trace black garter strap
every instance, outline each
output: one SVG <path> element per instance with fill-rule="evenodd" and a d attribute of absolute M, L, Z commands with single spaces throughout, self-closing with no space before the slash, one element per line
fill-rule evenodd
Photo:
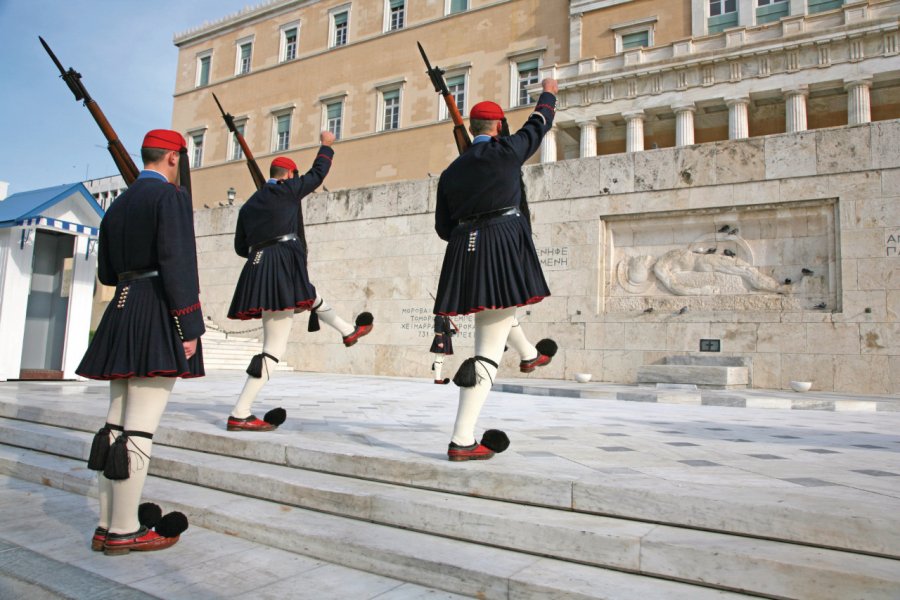
<path fill-rule="evenodd" d="M 487 363 L 496 368 L 499 368 L 499 364 L 490 359 L 486 357 L 478 355 L 477 355 L 473 358 L 481 362 Z"/>

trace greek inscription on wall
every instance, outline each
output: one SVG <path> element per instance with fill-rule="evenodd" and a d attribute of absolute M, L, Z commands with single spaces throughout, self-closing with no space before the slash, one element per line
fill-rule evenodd
<path fill-rule="evenodd" d="M 569 246 L 552 246 L 550 247 L 542 247 L 536 248 L 539 259 L 543 269 L 552 271 L 569 270 Z"/>
<path fill-rule="evenodd" d="M 893 230 L 893 231 L 886 233 L 885 242 L 885 255 L 888 257 L 893 257 L 900 256 L 900 230 Z"/>
<path fill-rule="evenodd" d="M 410 333 L 416 337 L 431 339 L 434 334 L 434 315 L 430 306 L 428 307 L 407 307 L 401 309 L 401 316 L 400 329 Z M 467 317 L 451 317 L 451 320 L 459 330 L 454 340 L 474 338 L 474 324 L 472 319 Z"/>

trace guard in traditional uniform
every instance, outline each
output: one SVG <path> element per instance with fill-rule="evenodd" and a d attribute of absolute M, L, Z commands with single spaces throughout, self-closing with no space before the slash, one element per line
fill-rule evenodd
<path fill-rule="evenodd" d="M 177 131 L 152 130 L 144 138 L 141 151 L 144 168 L 134 183 L 110 205 L 99 227 L 98 276 L 100 281 L 117 289 L 76 372 L 82 377 L 110 381 L 110 405 L 105 426 L 95 435 L 88 466 L 99 472 L 100 519 L 92 540 L 92 549 L 111 555 L 164 549 L 176 543 L 188 523 L 180 512 L 148 520 L 139 505 L 151 457 L 152 441 L 176 378 L 204 376 L 200 338 L 205 331 L 199 298 L 199 286 L 191 199 L 185 189 L 175 185 L 179 171 L 179 161 L 187 158 L 184 139 Z"/>
<path fill-rule="evenodd" d="M 307 268 L 307 251 L 300 200 L 321 185 L 332 164 L 334 135 L 325 130 L 321 134 L 321 146 L 310 170 L 302 176 L 298 174 L 296 164 L 288 157 L 276 157 L 271 164 L 269 181 L 240 208 L 233 246 L 237 254 L 247 259 L 240 276 L 227 318 L 244 320 L 261 318 L 264 339 L 262 352 L 254 357 L 247 369 L 248 378 L 227 422 L 227 431 L 271 431 L 285 421 L 286 414 L 283 408 L 270 409 L 261 420 L 251 413 L 252 404 L 286 350 L 294 312 L 310 311 L 309 331 L 319 330 L 319 318 L 340 333 L 345 346 L 350 347 L 373 329 L 373 317 L 368 311 L 358 315 L 354 327 L 342 319 L 317 293 L 309 278 Z"/>
<path fill-rule="evenodd" d="M 525 208 L 520 168 L 539 148 L 543 137 L 551 127 L 555 111 L 557 82 L 546 78 L 535 110 L 514 135 L 501 136 L 505 117 L 501 108 L 491 101 L 475 104 L 470 113 L 470 129 L 474 137 L 472 145 L 443 172 L 438 183 L 435 228 L 439 236 L 448 242 L 441 272 L 434 313 L 449 316 L 475 313 L 475 356 L 464 361 L 453 380 L 461 388 L 457 415 L 447 457 L 453 461 L 488 459 L 507 448 L 510 443 L 505 433 L 494 429 L 486 431 L 479 443 L 474 434 L 476 421 L 492 384 L 518 307 L 538 302 L 550 295 L 532 239 L 530 224 L 521 211 Z"/>
<path fill-rule="evenodd" d="M 459 331 L 450 318 L 446 316 L 436 315 L 434 319 L 434 337 L 429 351 L 434 354 L 434 359 L 431 368 L 433 372 L 434 384 L 443 385 L 449 384 L 450 379 L 442 377 L 442 370 L 445 356 L 453 355 L 452 337 Z"/>

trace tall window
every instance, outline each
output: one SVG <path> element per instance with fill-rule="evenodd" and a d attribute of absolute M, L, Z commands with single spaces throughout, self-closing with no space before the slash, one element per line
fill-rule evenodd
<path fill-rule="evenodd" d="M 649 30 L 644 30 L 631 33 L 623 34 L 621 38 L 622 51 L 624 51 L 636 48 L 646 47 L 650 45 L 649 38 Z"/>
<path fill-rule="evenodd" d="M 737 0 L 710 0 L 710 15 L 711 17 L 723 15 L 729 13 L 733 13 L 737 11 L 736 4 Z"/>
<path fill-rule="evenodd" d="M 197 61 L 197 69 L 196 86 L 199 87 L 205 86 L 209 84 L 211 65 L 211 51 L 198 56 Z"/>
<path fill-rule="evenodd" d="M 517 63 L 518 81 L 518 89 L 517 106 L 527 105 L 534 101 L 527 91 L 527 87 L 539 82 L 539 59 L 533 59 Z"/>
<path fill-rule="evenodd" d="M 720 32 L 727 28 L 737 26 L 738 22 L 737 4 L 737 0 L 709 0 L 709 17 L 707 27 L 709 34 Z"/>
<path fill-rule="evenodd" d="M 289 149 L 290 137 L 290 128 L 291 116 L 290 112 L 285 114 L 276 115 L 275 132 L 275 151 L 283 151 Z"/>
<path fill-rule="evenodd" d="M 282 29 L 282 44 L 281 61 L 284 62 L 296 59 L 297 53 L 299 28 L 296 26 L 289 26 Z"/>
<path fill-rule="evenodd" d="M 347 44 L 348 22 L 349 12 L 347 11 L 337 13 L 333 14 L 333 47 L 339 47 Z"/>
<path fill-rule="evenodd" d="M 451 14 L 461 12 L 468 10 L 469 6 L 468 0 L 449 0 L 446 13 Z"/>
<path fill-rule="evenodd" d="M 237 75 L 246 74 L 250 72 L 252 50 L 252 42 L 247 42 L 239 45 L 237 55 L 237 64 L 236 73 Z"/>
<path fill-rule="evenodd" d="M 778 21 L 781 18 L 789 15 L 789 4 L 788 0 L 758 0 L 756 14 L 756 23 L 761 24 Z"/>
<path fill-rule="evenodd" d="M 204 136 L 204 132 L 191 134 L 191 168 L 198 168 L 202 166 Z"/>
<path fill-rule="evenodd" d="M 811 14 L 839 8 L 844 4 L 844 0 L 808 0 L 808 12 Z"/>
<path fill-rule="evenodd" d="M 343 106 L 343 100 L 335 102 L 329 103 L 326 106 L 326 129 L 336 136 L 337 140 L 341 138 L 342 132 Z"/>
<path fill-rule="evenodd" d="M 446 82 L 449 91 L 455 102 L 462 116 L 466 115 L 466 74 L 460 74 L 447 77 Z M 450 117 L 445 103 L 442 98 L 439 105 L 440 107 L 440 119 L 446 119 Z"/>
<path fill-rule="evenodd" d="M 238 141 L 237 136 L 239 133 L 243 137 L 246 123 L 236 123 L 235 127 L 238 133 L 232 134 L 231 138 L 232 147 L 230 155 L 230 160 L 241 160 L 244 156 L 243 151 Z"/>
<path fill-rule="evenodd" d="M 401 29 L 404 27 L 405 21 L 405 0 L 388 0 L 389 6 L 389 19 L 388 30 L 391 31 Z"/>
<path fill-rule="evenodd" d="M 394 130 L 399 128 L 400 116 L 400 89 L 396 89 L 383 92 L 383 130 Z"/>

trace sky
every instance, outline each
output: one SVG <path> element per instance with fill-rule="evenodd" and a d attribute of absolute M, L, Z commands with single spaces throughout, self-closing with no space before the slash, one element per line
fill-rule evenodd
<path fill-rule="evenodd" d="M 263 0 L 0 0 L 0 92 L 0 181 L 9 182 L 9 194 L 118 174 L 106 147 L 106 141 L 86 107 L 76 101 L 37 38 L 42 35 L 67 70 L 70 66 L 82 74 L 82 81 L 140 168 L 139 149 L 144 135 L 149 129 L 170 128 L 178 51 L 172 41 L 175 34 L 259 4 Z"/>

